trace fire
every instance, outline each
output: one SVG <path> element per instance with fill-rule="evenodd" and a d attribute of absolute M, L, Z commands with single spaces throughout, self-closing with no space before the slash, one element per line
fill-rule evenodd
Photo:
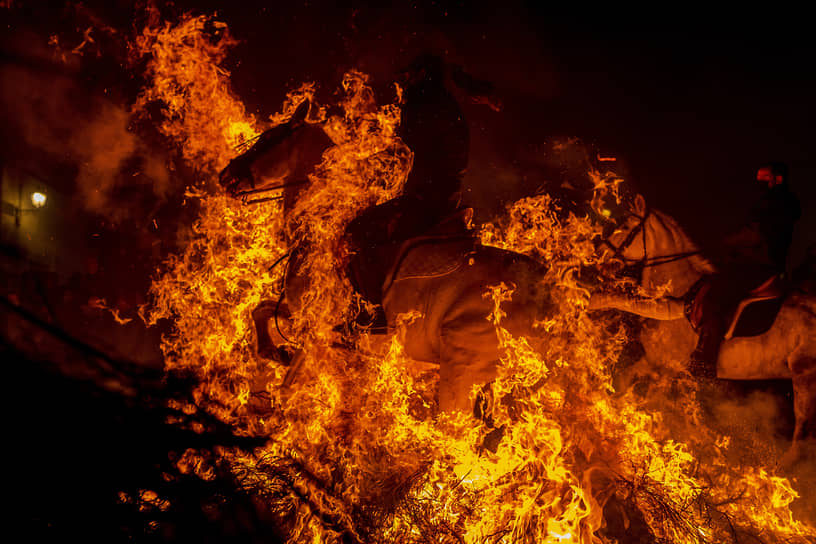
<path fill-rule="evenodd" d="M 346 115 L 328 118 L 325 110 L 313 112 L 335 144 L 325 154 L 306 193 L 285 222 L 277 200 L 251 206 L 202 189 L 190 190 L 188 197 L 197 201 L 201 211 L 183 253 L 169 260 L 151 288 L 153 300 L 142 316 L 149 322 L 171 318 L 176 329 L 162 342 L 168 372 L 184 371 L 196 376 L 195 404 L 181 407 L 186 411 L 202 410 L 233 426 L 236 432 L 269 440 L 254 452 L 224 448 L 210 453 L 188 450 L 176 456 L 180 469 L 210 479 L 209 456 L 229 465 L 236 479 L 271 513 L 293 542 L 471 542 L 612 543 L 617 536 L 607 533 L 612 507 L 642 519 L 650 539 L 676 543 L 736 542 L 741 535 L 754 535 L 768 542 L 807 542 L 816 529 L 794 518 L 789 507 L 797 495 L 789 480 L 770 475 L 764 467 L 736 466 L 725 460 L 729 442 L 710 430 L 695 411 L 682 424 L 696 430 L 674 440 L 672 415 L 653 404 L 668 395 L 671 384 L 658 382 L 649 398 L 614 389 L 612 371 L 627 339 L 625 330 L 586 312 L 588 293 L 574 278 L 577 267 L 601 264 L 592 243 L 600 227 L 582 216 L 561 217 L 547 194 L 522 200 L 510 208 L 505 218 L 481 228 L 481 242 L 524 253 L 551 264 L 544 283 L 559 311 L 536 326 L 547 339 L 541 348 L 502 329 L 502 303 L 512 297 L 512 286 L 494 285 L 484 294 L 495 302 L 491 318 L 506 353 L 484 408 L 489 425 L 462 414 L 439 413 L 434 409 L 435 368 L 407 358 L 400 341 L 400 328 L 384 340 L 362 329 L 341 345 L 333 326 L 347 319 L 359 303 L 343 273 L 343 229 L 363 209 L 397 195 L 411 165 L 412 154 L 396 136 L 400 104 L 376 105 L 365 74 L 351 71 L 342 80 L 340 105 Z M 178 23 L 147 27 L 137 44 L 139 54 L 148 55 L 149 82 L 137 106 L 159 99 L 166 119 L 161 128 L 199 172 L 210 177 L 235 154 L 235 147 L 257 135 L 261 128 L 230 90 L 228 74 L 219 66 L 233 42 L 224 24 L 202 17 L 186 17 Z M 303 358 L 302 372 L 290 388 L 283 384 L 285 369 L 255 357 L 250 312 L 260 301 L 280 295 L 283 267 L 273 265 L 296 243 L 306 244 L 305 275 L 308 285 L 301 310 L 294 316 L 293 334 Z M 283 122 L 305 97 L 313 97 L 315 86 L 310 83 L 293 92 L 271 124 Z M 155 492 L 145 491 L 142 501 L 162 504 Z M 695 385 L 681 379 L 680 384 L 693 399 Z M 617 180 L 604 186 L 614 192 Z"/>
<path fill-rule="evenodd" d="M 134 64 L 147 55 L 146 77 L 151 82 L 144 87 L 134 106 L 138 112 L 154 101 L 160 101 L 165 122 L 160 126 L 162 132 L 180 147 L 184 158 L 197 170 L 211 175 L 226 164 L 236 146 L 258 135 L 257 122 L 253 116 L 247 114 L 243 105 L 232 93 L 229 81 L 229 73 L 221 65 L 230 49 L 239 43 L 229 34 L 226 24 L 204 16 L 184 18 L 176 27 L 169 23 L 148 25 L 131 46 L 131 60 Z"/>

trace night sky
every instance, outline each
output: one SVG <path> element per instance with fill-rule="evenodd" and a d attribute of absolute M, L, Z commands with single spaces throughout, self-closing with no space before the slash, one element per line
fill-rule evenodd
<path fill-rule="evenodd" d="M 310 2 L 286 8 L 218 8 L 243 43 L 236 51 L 235 83 L 240 95 L 261 112 L 272 112 L 289 84 L 310 79 L 332 88 L 346 68 L 355 66 L 371 74 L 375 82 L 389 82 L 392 73 L 423 49 L 436 52 L 482 79 L 492 82 L 506 108 L 500 113 L 463 103 L 471 128 L 472 148 L 468 179 L 471 201 L 485 218 L 508 202 L 549 182 L 541 166 L 541 149 L 555 138 L 575 137 L 605 156 L 618 157 L 618 168 L 634 190 L 643 193 L 649 203 L 677 217 L 697 241 L 709 246 L 740 225 L 758 192 L 753 182 L 756 168 L 765 161 L 780 160 L 789 164 L 792 187 L 802 201 L 803 214 L 791 250 L 791 263 L 797 263 L 808 245 L 816 243 L 816 135 L 813 129 L 816 113 L 815 41 L 804 13 L 739 9 L 727 13 L 685 5 L 675 11 L 661 7 L 651 10 L 551 8 L 546 3 L 513 1 L 489 3 L 401 3 L 398 7 L 341 9 Z"/>
<path fill-rule="evenodd" d="M 545 146 L 559 138 L 577 138 L 595 153 L 618 158 L 616 169 L 652 205 L 676 216 L 705 247 L 739 226 L 757 193 L 752 177 L 760 163 L 778 159 L 790 165 L 792 186 L 802 202 L 803 214 L 794 239 L 790 260 L 796 264 L 809 244 L 816 243 L 816 137 L 813 130 L 816 77 L 813 60 L 816 46 L 803 13 L 744 9 L 728 12 L 690 7 L 648 10 L 551 7 L 540 2 L 398 2 L 384 8 L 355 3 L 340 8 L 332 2 L 180 2 L 159 6 L 167 19 L 185 12 L 216 14 L 241 42 L 227 61 L 237 95 L 261 118 L 278 110 L 286 91 L 304 81 L 317 81 L 325 98 L 331 95 L 346 70 L 353 67 L 369 73 L 384 102 L 393 99 L 389 89 L 394 73 L 420 52 L 431 51 L 493 85 L 505 106 L 501 113 L 463 102 L 472 141 L 466 200 L 477 208 L 477 218 L 488 219 L 510 201 L 553 183 L 542 164 Z M 143 23 L 145 2 L 91 2 L 54 9 L 51 3 L 32 3 L 33 7 L 9 9 L 13 63 L 36 69 L 48 52 L 49 35 L 62 36 L 64 44 L 78 41 L 83 27 L 104 24 L 125 36 Z M 122 69 L 102 31 L 96 33 L 99 59 L 85 54 L 81 79 L 88 92 L 113 96 L 125 107 L 138 90 L 139 76 Z M 13 117 L 17 107 L 7 99 L 3 109 Z M 21 56 L 21 40 L 32 44 Z"/>

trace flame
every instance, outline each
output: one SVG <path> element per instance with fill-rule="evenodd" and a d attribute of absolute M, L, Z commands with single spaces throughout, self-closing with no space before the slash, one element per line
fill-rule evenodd
<path fill-rule="evenodd" d="M 482 243 L 524 253 L 551 265 L 543 282 L 558 311 L 536 326 L 547 340 L 541 345 L 502 329 L 502 303 L 513 297 L 510 285 L 491 286 L 485 294 L 494 301 L 493 322 L 506 353 L 487 399 L 486 424 L 463 414 L 438 413 L 434 407 L 435 367 L 408 359 L 400 340 L 404 325 L 417 316 L 405 315 L 395 333 L 382 340 L 362 329 L 341 345 L 332 327 L 350 317 L 359 303 L 343 273 L 343 229 L 363 209 L 397 195 L 411 165 L 412 154 L 398 138 L 399 104 L 377 106 L 365 75 L 352 70 L 342 80 L 340 105 L 346 114 L 326 119 L 324 109 L 318 113 L 332 142 L 301 200 L 285 222 L 278 201 L 251 206 L 198 189 L 187 195 L 199 203 L 200 213 L 184 252 L 170 259 L 151 287 L 152 303 L 142 314 L 145 320 L 173 319 L 174 332 L 163 340 L 166 368 L 195 375 L 194 405 L 180 407 L 185 411 L 205 410 L 245 435 L 268 438 L 266 445 L 251 452 L 228 447 L 212 452 L 188 450 L 175 457 L 180 470 L 211 479 L 213 456 L 230 467 L 236 479 L 273 514 L 292 542 L 471 542 L 612 543 L 605 506 L 615 503 L 642 518 L 652 540 L 677 543 L 736 542 L 739 535 L 750 534 L 769 542 L 805 542 L 816 535 L 814 528 L 794 518 L 789 507 L 797 495 L 790 482 L 759 467 L 734 466 L 725 459 L 729 441 L 707 428 L 698 411 L 677 422 L 655 402 L 669 394 L 668 380 L 658 381 L 648 399 L 613 388 L 612 371 L 627 340 L 625 330 L 600 317 L 586 315 L 588 295 L 573 273 L 580 266 L 601 264 L 591 242 L 600 229 L 586 217 L 561 217 L 547 194 L 517 202 L 502 219 L 481 228 Z M 202 17 L 186 17 L 178 23 L 146 28 L 137 44 L 139 53 L 148 56 L 149 82 L 138 105 L 157 100 L 165 105 L 163 131 L 201 173 L 213 174 L 233 156 L 235 146 L 257 134 L 259 127 L 230 90 L 228 75 L 220 66 L 232 41 L 224 24 Z M 308 287 L 293 326 L 303 360 L 300 376 L 292 387 L 283 386 L 284 369 L 255 357 L 250 312 L 262 300 L 279 296 L 282 270 L 271 266 L 295 244 L 308 248 L 303 267 Z M 305 97 L 314 98 L 314 84 L 296 89 L 270 123 L 282 123 Z M 601 188 L 615 195 L 619 181 L 597 174 Z M 675 440 L 676 422 L 696 431 Z M 696 386 L 682 379 L 678 385 L 693 397 Z M 161 504 L 154 492 L 144 492 L 142 501 Z"/>
<path fill-rule="evenodd" d="M 91 297 L 88 301 L 87 307 L 91 308 L 106 311 L 110 313 L 118 324 L 124 325 L 132 321 L 132 318 L 122 318 L 118 309 L 110 307 L 104 298 L 96 297 Z"/>
<path fill-rule="evenodd" d="M 228 71 L 221 66 L 230 49 L 239 43 L 229 34 L 226 24 L 203 15 L 198 17 L 186 16 L 176 26 L 169 23 L 148 25 L 132 45 L 130 54 L 132 64 L 147 56 L 145 75 L 150 84 L 144 86 L 134 106 L 136 111 L 144 111 L 150 103 L 158 102 L 161 106 L 164 120 L 159 129 L 180 148 L 184 158 L 192 167 L 210 176 L 224 167 L 238 145 L 257 136 L 260 132 L 253 116 L 247 114 L 244 106 L 235 96 L 231 89 Z"/>

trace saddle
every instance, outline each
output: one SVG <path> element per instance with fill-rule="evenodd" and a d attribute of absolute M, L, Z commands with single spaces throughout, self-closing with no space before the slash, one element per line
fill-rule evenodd
<path fill-rule="evenodd" d="M 452 272 L 458 265 L 460 249 L 454 246 L 462 245 L 448 243 L 474 239 L 469 227 L 473 211 L 468 208 L 453 213 L 432 226 L 405 238 L 390 238 L 384 241 L 378 240 L 366 244 L 358 243 L 356 251 L 348 266 L 348 272 L 353 288 L 367 300 L 375 304 L 381 304 L 383 290 L 394 280 L 396 274 L 401 278 L 414 276 L 429 277 L 441 275 Z M 430 252 L 420 250 L 434 245 L 437 250 Z M 440 247 L 444 247 L 447 251 L 439 251 Z"/>
<path fill-rule="evenodd" d="M 406 239 L 390 238 L 384 240 L 376 239 L 384 233 L 374 232 L 370 243 L 358 243 L 355 253 L 349 261 L 347 269 L 348 276 L 355 291 L 374 306 L 375 316 L 363 315 L 360 319 L 374 325 L 375 330 L 385 330 L 386 324 L 381 304 L 383 292 L 396 280 L 414 277 L 434 277 L 454 272 L 461 264 L 462 258 L 476 241 L 470 227 L 473 211 L 468 207 L 451 214 L 417 236 L 411 236 Z"/>
<path fill-rule="evenodd" d="M 732 312 L 726 316 L 725 341 L 734 337 L 744 337 L 761 335 L 768 331 L 773 324 L 785 298 L 786 290 L 782 275 L 778 274 L 772 276 L 749 292 L 746 296 L 739 300 Z M 691 288 L 686 297 L 686 316 L 695 331 L 699 332 L 701 324 L 703 320 L 704 312 L 714 311 L 706 306 L 707 296 L 712 286 L 711 276 L 706 276 Z"/>
<path fill-rule="evenodd" d="M 401 245 L 382 287 L 383 292 L 396 281 L 414 278 L 430 278 L 443 276 L 454 272 L 466 262 L 466 257 L 472 250 L 476 240 L 472 232 L 468 228 L 473 210 L 467 209 L 448 217 L 423 235 L 407 240 Z"/>

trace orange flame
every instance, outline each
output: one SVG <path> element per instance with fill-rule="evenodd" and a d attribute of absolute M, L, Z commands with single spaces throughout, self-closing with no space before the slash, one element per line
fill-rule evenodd
<path fill-rule="evenodd" d="M 135 110 L 141 110 L 154 101 L 160 102 L 165 120 L 159 128 L 181 149 L 183 156 L 194 168 L 210 176 L 224 167 L 238 145 L 257 136 L 259 132 L 255 118 L 247 114 L 243 105 L 232 92 L 229 80 L 229 72 L 221 66 L 230 49 L 239 43 L 228 33 L 227 25 L 205 16 L 185 18 L 175 26 L 167 22 L 162 26 L 147 26 L 133 44 L 131 56 L 135 58 L 149 56 L 146 68 L 146 75 L 150 83 L 144 87 L 135 104 Z"/>
<path fill-rule="evenodd" d="M 360 331 L 346 348 L 334 344 L 332 327 L 352 313 L 356 298 L 342 272 L 342 230 L 362 209 L 397 195 L 411 165 L 411 153 L 397 137 L 398 105 L 376 106 L 365 75 L 352 70 L 342 81 L 344 116 L 326 119 L 325 128 L 333 142 L 290 218 L 289 237 L 309 243 L 304 268 L 309 287 L 294 327 L 302 348 L 303 370 L 293 387 L 283 387 L 284 370 L 255 357 L 249 312 L 262 300 L 278 294 L 282 271 L 268 268 L 289 249 L 279 202 L 249 207 L 225 197 L 192 190 L 189 195 L 200 202 L 200 215 L 184 253 L 171 259 L 151 289 L 153 303 L 143 314 L 148 322 L 171 317 L 176 330 L 162 342 L 167 369 L 191 371 L 199 380 L 193 409 L 205 410 L 245 434 L 269 438 L 265 446 L 252 452 L 224 448 L 215 453 L 286 529 L 291 542 L 490 542 L 611 543 L 607 510 L 613 504 L 642 518 L 651 539 L 677 543 L 735 542 L 737 534 L 759 534 L 766 542 L 806 542 L 816 536 L 814 528 L 794 518 L 789 508 L 796 495 L 789 481 L 771 475 L 761 467 L 735 467 L 724 460 L 728 443 L 705 426 L 696 412 L 689 416 L 695 440 L 675 441 L 661 411 L 629 391 L 615 392 L 612 371 L 627 339 L 625 330 L 586 312 L 588 293 L 573 278 L 576 267 L 599 264 L 591 242 L 599 227 L 582 217 L 561 218 L 547 195 L 516 202 L 504 218 L 481 229 L 481 242 L 531 255 L 551 264 L 544 283 L 559 311 L 537 326 L 548 339 L 540 349 L 502 329 L 502 302 L 513 296 L 507 285 L 493 286 L 488 292 L 496 304 L 491 319 L 506 350 L 486 409 L 493 426 L 478 423 L 468 416 L 435 412 L 435 367 L 408 359 L 400 341 L 400 327 L 384 341 Z M 218 66 L 232 42 L 224 24 L 189 16 L 178 24 L 146 29 L 138 44 L 140 54 L 151 54 L 148 70 L 152 78 L 138 104 L 158 99 L 166 106 L 163 132 L 179 145 L 185 158 L 208 175 L 228 163 L 236 144 L 257 134 L 256 124 L 230 90 L 227 73 Z M 205 455 L 190 449 L 176 459 L 182 469 L 211 478 Z M 314 87 L 308 84 L 294 93 L 273 123 L 282 122 Z M 222 36 L 214 43 L 204 35 L 210 26 Z M 161 500 L 150 491 L 142 500 Z M 603 186 L 614 192 L 618 181 Z M 693 395 L 694 385 L 681 383 Z"/>

